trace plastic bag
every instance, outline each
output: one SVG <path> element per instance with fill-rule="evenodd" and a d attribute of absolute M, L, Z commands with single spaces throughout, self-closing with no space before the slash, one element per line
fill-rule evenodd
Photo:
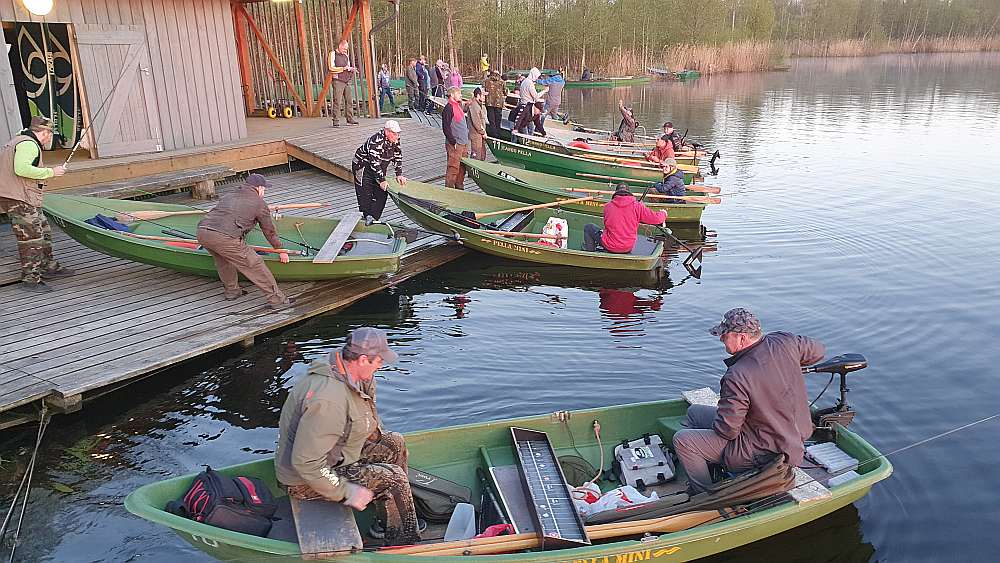
<path fill-rule="evenodd" d="M 658 499 L 657 492 L 651 492 L 649 496 L 645 496 L 632 486 L 622 486 L 602 494 L 598 486 L 593 483 L 588 483 L 571 491 L 574 504 L 579 514 L 584 517 L 603 511 L 624 508 L 652 502 Z"/>

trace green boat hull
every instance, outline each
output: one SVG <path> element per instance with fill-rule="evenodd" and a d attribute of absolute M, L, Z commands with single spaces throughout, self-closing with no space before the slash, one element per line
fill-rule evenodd
<path fill-rule="evenodd" d="M 99 213 L 110 217 L 120 212 L 147 211 L 192 211 L 188 206 L 136 201 L 46 194 L 43 210 L 50 220 L 78 242 L 100 253 L 176 271 L 208 277 L 219 277 L 213 259 L 204 249 L 177 248 L 160 241 L 138 239 L 83 222 Z M 373 277 L 397 272 L 406 244 L 403 239 L 390 238 L 390 230 L 383 225 L 361 226 L 355 228 L 351 238 L 363 238 L 385 242 L 389 245 L 362 241 L 330 263 L 312 263 L 312 256 L 291 256 L 288 264 L 281 264 L 277 254 L 262 255 L 264 262 L 278 281 L 324 280 L 351 277 Z M 295 243 L 301 240 L 294 224 L 298 225 L 308 245 L 319 249 L 337 224 L 337 220 L 290 216 L 274 220 L 280 235 L 285 239 L 282 245 L 291 250 L 302 249 Z M 161 231 L 171 229 L 193 236 L 203 214 L 177 216 L 130 223 L 133 232 L 144 235 L 174 237 Z M 257 227 L 247 237 L 247 244 L 270 247 L 269 243 Z"/>
<path fill-rule="evenodd" d="M 626 178 L 626 183 L 643 187 L 662 180 L 662 172 L 655 168 L 629 166 L 563 154 L 497 139 L 490 137 L 486 142 L 494 156 L 503 164 L 565 177 L 582 180 L 601 180 L 585 174 L 618 178 Z M 695 178 L 693 173 L 685 172 L 685 184 L 691 184 Z"/>
<path fill-rule="evenodd" d="M 486 194 L 531 204 L 542 204 L 591 195 L 586 193 L 568 191 L 562 188 L 578 188 L 602 190 L 610 190 L 608 183 L 576 180 L 548 174 L 503 166 L 498 164 L 466 158 L 464 162 L 469 175 Z M 654 198 L 644 202 L 650 209 L 667 211 L 669 223 L 700 223 L 705 204 L 656 204 Z M 567 204 L 561 208 L 569 211 L 599 216 L 603 214 L 603 208 L 611 196 L 598 195 L 596 200 Z"/>
<path fill-rule="evenodd" d="M 579 80 L 566 82 L 566 88 L 608 88 L 622 86 L 628 86 L 648 83 L 652 81 L 652 76 L 632 76 L 630 77 L 621 77 L 603 78 L 587 81 Z"/>
<path fill-rule="evenodd" d="M 565 425 L 548 415 L 472 424 L 406 434 L 410 465 L 470 487 L 476 499 L 481 491 L 476 469 L 516 463 L 509 430 L 511 426 L 546 431 L 558 455 L 582 455 L 596 464 L 601 455 L 590 425 L 594 420 L 601 422 L 603 442 L 606 447 L 648 433 L 659 433 L 667 444 L 680 426 L 688 404 L 680 399 L 573 411 Z M 828 514 L 863 497 L 874 484 L 890 476 L 893 467 L 879 452 L 858 435 L 838 426 L 836 445 L 857 459 L 874 461 L 863 466 L 860 477 L 830 489 L 831 496 L 803 504 L 787 501 L 743 515 L 683 531 L 649 536 L 642 541 L 632 539 L 567 549 L 519 552 L 504 555 L 464 556 L 460 560 L 551 563 L 626 563 L 642 560 L 687 561 L 709 556 L 784 532 Z M 170 528 L 192 545 L 221 560 L 284 561 L 301 556 L 297 543 L 251 536 L 223 530 L 165 512 L 163 506 L 187 492 L 195 473 L 144 485 L 124 499 L 125 508 L 139 517 Z M 221 474 L 259 477 L 267 483 L 276 496 L 285 496 L 275 480 L 272 457 L 221 469 Z M 346 555 L 352 561 L 398 563 L 457 561 L 455 557 L 417 557 L 377 551 L 367 551 Z M 372 508 L 357 515 L 360 530 L 367 529 Z"/>
<path fill-rule="evenodd" d="M 488 254 L 510 259 L 553 265 L 604 270 L 647 271 L 657 266 L 663 253 L 663 243 L 649 238 L 655 234 L 652 227 L 641 226 L 639 240 L 631 254 L 617 254 L 579 250 L 582 246 L 584 225 L 592 223 L 603 229 L 603 221 L 600 217 L 554 209 L 536 209 L 530 224 L 520 231 L 527 233 L 539 233 L 550 217 L 560 217 L 568 222 L 567 250 L 540 244 L 529 239 L 486 234 L 475 228 L 453 221 L 409 201 L 399 194 L 435 202 L 454 212 L 470 211 L 482 213 L 512 209 L 525 206 L 522 202 L 410 181 L 403 188 L 390 181 L 389 194 L 403 213 L 426 229 L 444 233 L 458 233 L 464 246 Z M 482 219 L 488 221 L 506 218 L 510 213 Z"/>
<path fill-rule="evenodd" d="M 643 161 L 645 156 L 637 153 L 632 154 L 574 147 L 567 144 L 557 144 L 555 137 L 543 138 L 529 135 L 513 134 L 516 142 L 530 147 L 562 154 L 584 157 L 599 158 L 624 158 Z M 676 157 L 675 159 L 678 164 L 697 166 L 697 160 L 693 157 Z"/>

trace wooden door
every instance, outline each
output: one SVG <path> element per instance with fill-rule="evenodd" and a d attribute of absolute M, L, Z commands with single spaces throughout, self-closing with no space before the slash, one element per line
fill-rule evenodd
<path fill-rule="evenodd" d="M 80 72 L 85 111 L 85 125 L 92 123 L 89 140 L 98 157 L 106 157 L 163 151 L 163 144 L 145 32 L 143 26 L 131 26 L 99 24 L 79 24 L 74 26 L 76 54 L 76 64 Z"/>

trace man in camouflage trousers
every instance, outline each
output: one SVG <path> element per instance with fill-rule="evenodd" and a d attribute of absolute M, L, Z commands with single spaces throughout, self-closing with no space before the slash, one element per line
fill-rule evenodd
<path fill-rule="evenodd" d="M 41 147 L 51 145 L 53 133 L 47 119 L 34 116 L 29 127 L 22 131 L 0 150 L 0 213 L 5 213 L 9 216 L 17 243 L 22 270 L 22 289 L 37 292 L 47 292 L 52 290 L 43 280 L 64 277 L 73 274 L 71 270 L 60 265 L 52 256 L 52 230 L 41 209 L 43 201 L 43 180 L 64 175 L 64 166 L 56 166 L 51 168 L 41 167 Z"/>
<path fill-rule="evenodd" d="M 275 475 L 291 497 L 303 500 L 323 500 L 342 503 L 360 512 L 374 499 L 377 517 L 369 535 L 384 538 L 387 545 L 401 545 L 418 543 L 420 529 L 407 476 L 408 454 L 402 434 L 384 430 L 376 410 L 374 373 L 385 363 L 394 362 L 398 357 L 388 346 L 386 334 L 377 328 L 361 327 L 351 332 L 342 350 L 311 362 L 307 374 L 294 385 L 281 411 L 278 443 L 275 459 Z"/>

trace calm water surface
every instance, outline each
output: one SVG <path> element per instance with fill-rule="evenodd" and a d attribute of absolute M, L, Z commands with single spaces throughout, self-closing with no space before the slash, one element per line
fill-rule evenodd
<path fill-rule="evenodd" d="M 130 516 L 120 504 L 127 493 L 143 484 L 177 474 L 271 456 L 289 369 L 340 346 L 347 331 L 362 324 L 385 327 L 401 357 L 380 383 L 380 407 L 387 425 L 405 431 L 522 415 L 674 396 L 688 388 L 717 385 L 725 350 L 706 330 L 728 307 L 749 306 L 760 314 L 766 329 L 794 331 L 821 338 L 831 353 L 861 352 L 872 364 L 852 381 L 852 403 L 859 412 L 854 428 L 885 453 L 1000 411 L 994 345 L 1000 335 L 1000 189 L 1000 55 L 967 54 L 796 61 L 791 72 L 706 78 L 687 84 L 655 84 L 640 88 L 568 92 L 567 109 L 584 123 L 609 125 L 619 96 L 631 100 L 641 121 L 655 126 L 669 118 L 693 138 L 722 151 L 721 173 L 708 181 L 723 187 L 726 202 L 707 211 L 703 223 L 717 234 L 717 251 L 707 254 L 700 281 L 671 262 L 668 279 L 652 282 L 594 277 L 470 257 L 391 291 L 262 341 L 243 355 L 224 354 L 136 385 L 87 407 L 81 417 L 57 419 L 46 438 L 18 555 L 28 561 L 199 561 L 208 559 L 169 531 Z M 799 529 L 726 554 L 718 560 L 831 561 L 990 560 L 1000 547 L 995 529 L 1000 513 L 994 478 L 1000 459 L 996 437 L 1000 422 L 992 421 L 890 456 L 896 472 L 859 503 Z M 22 469 L 30 432 L 4 436 L 2 477 L 7 493 Z M 812 393 L 826 380 L 809 380 Z"/>

